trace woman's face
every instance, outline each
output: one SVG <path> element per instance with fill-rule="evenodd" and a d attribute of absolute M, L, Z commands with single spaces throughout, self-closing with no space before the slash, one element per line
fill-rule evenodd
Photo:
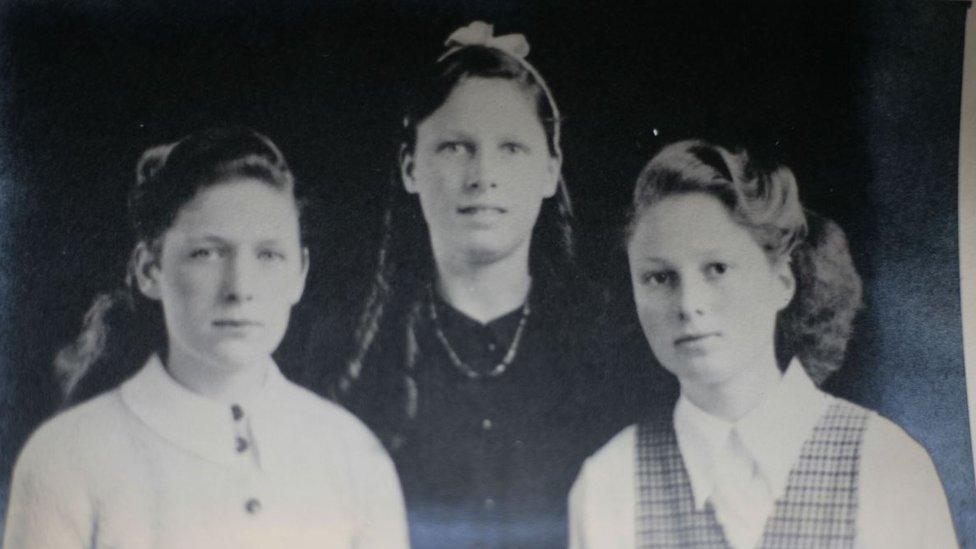
<path fill-rule="evenodd" d="M 276 349 L 286 330 L 291 308 L 301 297 L 308 265 L 307 251 L 301 247 L 296 204 L 291 195 L 253 179 L 236 179 L 202 189 L 191 201 L 181 207 L 171 227 L 164 233 L 159 254 L 143 251 L 139 269 L 140 289 L 149 297 L 161 301 L 168 335 L 169 353 L 189 357 L 196 361 L 231 368 L 265 359 Z"/>
<path fill-rule="evenodd" d="M 402 155 L 401 166 L 406 191 L 418 195 L 434 248 L 458 255 L 471 262 L 490 262 L 507 256 L 522 246 L 528 246 L 543 199 L 552 196 L 556 189 L 561 162 L 550 155 L 545 132 L 529 94 L 515 83 L 507 79 L 474 77 L 462 80 L 439 108 L 417 126 L 415 147 Z"/>
<path fill-rule="evenodd" d="M 787 261 L 772 264 L 748 231 L 732 219 L 728 210 L 717 198 L 701 193 L 668 196 L 642 213 L 627 247 L 635 302 L 642 328 L 657 359 L 684 384 L 716 384 L 730 380 L 753 368 L 765 367 L 775 360 L 774 332 L 777 313 L 788 304 L 793 295 L 794 281 Z"/>

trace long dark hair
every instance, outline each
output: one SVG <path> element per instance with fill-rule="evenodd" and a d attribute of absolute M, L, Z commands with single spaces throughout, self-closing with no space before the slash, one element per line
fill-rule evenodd
<path fill-rule="evenodd" d="M 137 242 L 158 251 L 162 236 L 172 225 L 180 209 L 195 197 L 201 189 L 238 178 L 257 180 L 294 196 L 300 212 L 301 202 L 294 178 L 282 153 L 268 138 L 250 129 L 237 127 L 208 129 L 171 143 L 153 147 L 145 151 L 137 163 L 135 184 L 128 195 L 129 219 Z M 114 386 L 132 374 L 146 359 L 151 352 L 166 344 L 165 327 L 158 302 L 147 299 L 134 288 L 134 254 L 130 259 L 122 285 L 113 291 L 96 296 L 84 317 L 82 330 L 73 342 L 63 347 L 56 355 L 55 368 L 60 380 L 66 403 L 78 402 L 103 390 Z"/>
<path fill-rule="evenodd" d="M 629 239 L 642 213 L 665 197 L 677 194 L 701 192 L 716 197 L 725 205 L 735 221 L 749 231 L 771 261 L 788 258 L 796 283 L 795 295 L 789 305 L 779 313 L 776 329 L 776 354 L 782 368 L 795 356 L 799 358 L 812 379 L 819 384 L 842 365 L 856 314 L 862 306 L 862 282 L 854 266 L 844 231 L 830 219 L 803 208 L 794 174 L 789 168 L 755 160 L 746 150 L 733 150 L 701 140 L 689 140 L 668 145 L 653 157 L 640 174 L 635 187 L 632 212 L 627 234 Z"/>
<path fill-rule="evenodd" d="M 418 357 L 414 328 L 426 295 L 427 287 L 434 275 L 434 262 L 427 230 L 418 199 L 405 191 L 398 174 L 390 179 L 386 208 L 383 217 L 383 234 L 370 289 L 363 305 L 354 336 L 354 347 L 337 382 L 330 383 L 332 394 L 343 401 L 363 374 L 364 364 L 380 333 L 390 330 L 401 332 L 405 364 L 396 365 L 403 384 L 399 389 L 406 396 L 403 404 L 408 418 L 416 414 L 417 388 L 411 373 Z M 453 49 L 440 59 L 411 86 L 402 126 L 401 147 L 411 153 L 415 144 L 417 126 L 439 108 L 458 84 L 468 77 L 505 79 L 517 83 L 531 98 L 546 135 L 550 156 L 561 159 L 559 136 L 561 122 L 554 99 L 536 70 L 523 59 L 496 48 L 482 45 L 469 45 Z M 571 223 L 572 211 L 568 192 L 560 175 L 557 193 L 544 200 L 533 230 L 530 253 L 530 269 L 535 287 L 549 293 L 572 277 L 574 261 Z"/>

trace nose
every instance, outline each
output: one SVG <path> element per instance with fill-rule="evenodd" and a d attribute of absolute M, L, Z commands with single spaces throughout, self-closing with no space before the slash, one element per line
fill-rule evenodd
<path fill-rule="evenodd" d="M 677 295 L 676 303 L 678 319 L 682 322 L 689 322 L 704 315 L 706 310 L 709 296 L 709 289 L 705 281 L 692 277 L 682 277 L 682 283 L 676 290 Z"/>
<path fill-rule="evenodd" d="M 497 188 L 498 184 L 498 179 L 499 159 L 494 155 L 483 149 L 479 149 L 471 158 L 468 171 L 466 175 L 466 189 L 470 191 L 483 191 L 490 188 Z"/>
<path fill-rule="evenodd" d="M 244 254 L 230 254 L 225 262 L 222 296 L 225 301 L 232 303 L 241 303 L 250 301 L 254 299 L 254 262 L 249 260 Z"/>

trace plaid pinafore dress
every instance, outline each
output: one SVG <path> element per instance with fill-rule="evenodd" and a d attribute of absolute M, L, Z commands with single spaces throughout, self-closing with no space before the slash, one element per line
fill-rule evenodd
<path fill-rule="evenodd" d="M 758 547 L 767 548 L 848 548 L 855 545 L 858 502 L 858 476 L 861 445 L 869 411 L 846 401 L 839 400 L 829 406 L 802 448 L 800 456 L 790 473 L 785 493 L 776 503 Z M 691 548 L 727 548 L 727 543 L 710 502 L 700 511 L 695 509 L 690 481 L 681 456 L 670 416 L 638 424 L 636 451 L 636 545 L 639 549 L 684 547 Z"/>

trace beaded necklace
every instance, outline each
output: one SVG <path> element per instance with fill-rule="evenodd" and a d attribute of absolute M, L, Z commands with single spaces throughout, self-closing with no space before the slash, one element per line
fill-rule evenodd
<path fill-rule="evenodd" d="M 528 294 L 521 308 L 521 317 L 512 341 L 501 362 L 488 372 L 482 373 L 472 368 L 460 359 L 441 328 L 434 298 L 432 286 L 428 284 L 429 311 L 435 334 L 445 350 L 453 366 L 466 377 L 473 380 L 488 378 L 495 378 L 505 373 L 515 358 L 528 318 L 531 312 Z"/>

